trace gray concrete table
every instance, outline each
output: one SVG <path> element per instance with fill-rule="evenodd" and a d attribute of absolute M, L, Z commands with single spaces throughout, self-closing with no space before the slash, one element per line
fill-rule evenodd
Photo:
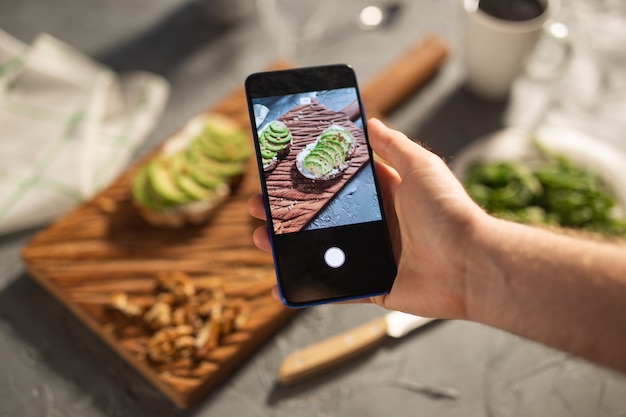
<path fill-rule="evenodd" d="M 509 334 L 473 323 L 456 321 L 441 322 L 401 340 L 390 341 L 374 351 L 323 376 L 287 388 L 276 385 L 275 373 L 282 358 L 297 349 L 383 314 L 373 306 L 320 306 L 303 311 L 206 399 L 189 411 L 179 411 L 25 273 L 18 251 L 38 230 L 27 230 L 0 238 L 0 416 L 319 416 L 626 416 L 626 377 Z M 280 55 L 302 65 L 343 62 L 353 65 L 364 83 L 425 33 L 438 33 L 450 42 L 453 55 L 435 79 L 391 117 L 392 124 L 427 143 L 433 150 L 450 159 L 468 142 L 503 125 L 506 103 L 487 103 L 468 94 L 463 87 L 463 72 L 458 59 L 458 4 L 456 0 L 406 0 L 398 24 L 377 32 L 361 32 L 351 23 L 366 1 L 319 2 L 258 0 L 261 11 L 238 19 L 219 13 L 216 4 L 232 4 L 228 1 L 140 0 L 79 1 L 75 0 L 0 0 L 0 27 L 28 43 L 40 32 L 48 32 L 119 71 L 142 69 L 162 74 L 172 83 L 172 95 L 163 118 L 140 152 L 147 151 L 182 123 L 240 85 L 247 74 L 262 68 Z M 343 28 L 335 37 L 296 43 L 295 39 L 320 24 Z M 441 399 L 420 391 L 420 387 L 450 388 L 459 392 L 458 399 Z M 278 14 L 269 12 L 273 3 L 279 6 L 276 10 L 289 18 L 283 31 Z"/>

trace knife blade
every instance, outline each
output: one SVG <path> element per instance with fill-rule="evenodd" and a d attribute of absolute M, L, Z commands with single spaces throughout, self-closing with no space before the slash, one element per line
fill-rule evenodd
<path fill-rule="evenodd" d="M 278 370 L 278 380 L 281 385 L 288 385 L 309 377 L 323 372 L 376 346 L 389 337 L 398 338 L 405 336 L 413 330 L 428 324 L 435 319 L 393 311 L 383 316 L 351 329 L 330 338 L 304 348 L 293 353 L 284 359 Z"/>

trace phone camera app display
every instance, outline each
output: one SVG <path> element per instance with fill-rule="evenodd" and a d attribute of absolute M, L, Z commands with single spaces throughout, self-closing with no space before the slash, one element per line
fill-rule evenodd
<path fill-rule="evenodd" d="M 349 66 L 340 64 L 251 74 L 246 81 L 246 93 L 262 189 L 267 212 L 269 235 L 281 300 L 290 307 L 301 307 L 327 302 L 358 298 L 388 292 L 395 278 L 396 270 L 378 190 L 355 73 Z"/>
<path fill-rule="evenodd" d="M 274 233 L 278 235 L 382 220 L 373 172 L 369 163 L 370 155 L 366 141 L 356 88 L 350 87 L 252 99 L 260 152 Z"/>

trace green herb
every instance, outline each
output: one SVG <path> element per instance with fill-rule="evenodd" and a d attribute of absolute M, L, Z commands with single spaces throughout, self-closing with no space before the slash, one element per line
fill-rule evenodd
<path fill-rule="evenodd" d="M 615 216 L 615 199 L 610 189 L 597 173 L 580 167 L 564 156 L 539 148 L 544 160 L 534 169 L 520 162 L 488 161 L 475 162 L 470 168 L 464 181 L 464 185 L 471 197 L 488 212 L 499 217 L 524 223 L 559 225 L 564 227 L 589 230 L 610 235 L 626 235 L 626 220 Z"/>

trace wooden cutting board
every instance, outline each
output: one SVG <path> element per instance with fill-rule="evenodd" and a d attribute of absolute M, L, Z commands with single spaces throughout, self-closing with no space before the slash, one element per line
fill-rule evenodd
<path fill-rule="evenodd" d="M 177 405 L 184 409 L 203 397 L 252 354 L 295 313 L 272 300 L 269 292 L 275 281 L 272 257 L 254 247 L 251 238 L 252 230 L 259 224 L 247 214 L 247 200 L 260 189 L 255 164 L 251 160 L 240 187 L 219 209 L 208 225 L 173 230 L 151 227 L 140 218 L 131 203 L 129 183 L 136 169 L 148 156 L 131 167 L 99 194 L 37 234 L 23 249 L 22 257 L 29 274 L 130 364 Z M 225 297 L 244 301 L 250 308 L 249 318 L 241 326 L 222 338 L 220 344 L 196 363 L 155 364 L 146 357 L 147 335 L 130 327 L 121 331 L 111 324 L 112 317 L 107 305 L 113 293 L 122 291 L 132 296 L 149 296 L 153 293 L 155 276 L 162 271 L 180 272 L 188 275 L 196 285 L 219 288 Z M 392 110 L 433 75 L 448 53 L 445 43 L 435 36 L 420 41 L 363 88 L 363 97 L 370 115 L 384 116 Z M 243 127 L 250 129 L 243 89 L 238 89 L 206 111 L 230 116 Z M 289 67 L 289 63 L 279 62 L 273 65 L 274 69 Z"/>

